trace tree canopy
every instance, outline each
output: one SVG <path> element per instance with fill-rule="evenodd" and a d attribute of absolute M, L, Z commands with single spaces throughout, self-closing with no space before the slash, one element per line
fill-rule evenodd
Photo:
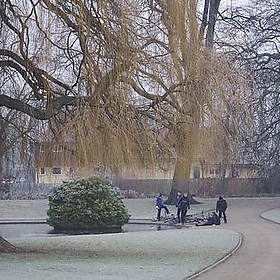
<path fill-rule="evenodd" d="M 10 110 L 15 110 L 40 121 L 39 129 L 52 134 L 55 139 L 62 144 L 66 140 L 74 143 L 73 148 L 84 164 L 103 163 L 107 166 L 116 169 L 124 163 L 129 166 L 136 162 L 141 163 L 146 167 L 154 162 L 160 157 L 173 157 L 176 162 L 174 178 L 175 188 L 179 188 L 188 179 L 193 158 L 198 156 L 205 157 L 209 151 L 198 149 L 203 143 L 204 134 L 213 145 L 213 149 L 219 150 L 220 145 L 225 145 L 225 140 L 235 137 L 241 124 L 245 118 L 239 112 L 246 112 L 247 92 L 243 81 L 243 75 L 222 52 L 218 52 L 213 49 L 213 39 L 220 1 L 204 1 L 200 21 L 197 1 L 178 0 L 174 1 L 93 1 L 25 0 L 20 2 L 8 0 L 1 2 L 1 36 L 2 40 L 0 49 L 1 79 L 3 83 L 0 94 L 0 104 L 4 115 Z M 236 153 L 220 153 L 220 159 L 225 160 Z M 14 83 L 20 90 L 14 91 L 10 89 Z M 227 143 L 227 151 L 231 149 Z"/>

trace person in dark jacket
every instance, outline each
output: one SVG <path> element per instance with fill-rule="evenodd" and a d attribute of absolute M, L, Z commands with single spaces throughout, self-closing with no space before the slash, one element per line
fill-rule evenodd
<path fill-rule="evenodd" d="M 165 210 L 167 215 L 170 213 L 169 210 L 165 204 L 165 202 L 163 198 L 162 194 L 158 194 L 160 195 L 156 198 L 156 208 L 158 212 L 157 213 L 157 220 L 160 221 L 161 217 L 161 210 L 163 209 Z"/>
<path fill-rule="evenodd" d="M 182 225 L 184 225 L 186 217 L 187 211 L 189 208 L 190 210 L 190 202 L 188 196 L 187 192 L 186 194 L 185 192 L 181 198 L 180 198 L 178 207 L 180 208 L 181 214 L 181 219 Z"/>
<path fill-rule="evenodd" d="M 224 222 L 227 223 L 226 211 L 227 207 L 227 201 L 221 196 L 219 196 L 219 198 L 216 204 L 216 212 L 218 213 L 220 220 L 222 217 L 223 215 Z"/>
<path fill-rule="evenodd" d="M 220 223 L 220 219 L 216 212 L 212 212 L 212 214 L 208 216 L 206 222 L 200 223 L 196 223 L 196 226 L 200 226 L 215 225 L 219 225 Z"/>
<path fill-rule="evenodd" d="M 177 219 L 180 224 L 181 218 L 181 210 L 179 206 L 180 198 L 181 200 L 182 195 L 181 191 L 178 191 L 177 194 L 176 199 L 177 215 Z"/>

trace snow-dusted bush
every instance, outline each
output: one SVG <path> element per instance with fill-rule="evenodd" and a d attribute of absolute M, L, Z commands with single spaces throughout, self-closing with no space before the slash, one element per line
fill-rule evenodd
<path fill-rule="evenodd" d="M 47 222 L 56 229 L 75 229 L 98 228 L 114 226 L 121 226 L 128 222 L 129 218 L 128 212 L 119 194 L 107 178 L 100 176 L 96 176 L 91 178 L 78 180 L 71 182 L 65 182 L 54 190 L 53 194 L 49 198 L 49 206 Z"/>

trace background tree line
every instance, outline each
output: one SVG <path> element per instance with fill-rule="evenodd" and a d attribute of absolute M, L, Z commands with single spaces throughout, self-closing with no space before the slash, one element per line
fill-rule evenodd
<path fill-rule="evenodd" d="M 280 20 L 279 12 L 280 6 L 278 1 L 271 0 L 267 1 L 259 1 L 251 0 L 245 6 L 234 7 L 221 13 L 221 23 L 217 32 L 217 46 L 220 50 L 224 51 L 242 68 L 251 92 L 251 102 L 250 106 L 252 127 L 250 130 L 246 129 L 243 133 L 244 137 L 243 146 L 243 159 L 249 162 L 255 163 L 260 165 L 260 173 L 263 178 L 269 179 L 264 187 L 268 191 L 279 191 L 279 187 L 277 183 L 279 176 L 279 94 L 280 65 L 279 62 L 280 57 L 279 48 L 280 30 L 279 32 Z"/>

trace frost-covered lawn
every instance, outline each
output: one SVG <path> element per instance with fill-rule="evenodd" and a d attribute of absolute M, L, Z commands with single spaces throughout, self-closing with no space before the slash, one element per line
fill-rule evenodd
<path fill-rule="evenodd" d="M 48 204 L 48 200 L 0 200 L 0 219 L 19 219 L 28 218 L 26 219 L 46 218 L 47 214 Z M 156 211 L 153 198 L 148 198 L 146 199 L 124 199 L 125 204 L 132 218 L 136 218 L 151 219 L 156 217 Z M 215 200 L 211 199 L 208 200 L 204 199 L 199 199 L 197 200 L 204 203 L 191 206 L 191 210 L 187 214 L 199 213 L 202 211 L 206 212 L 210 210 L 215 208 Z M 172 213 L 176 213 L 176 206 L 168 206 L 171 212 Z"/>
<path fill-rule="evenodd" d="M 222 258 L 238 244 L 239 238 L 238 234 L 232 231 L 212 228 L 207 229 L 202 228 L 127 233 L 117 234 L 82 236 L 17 239 L 10 240 L 13 244 L 25 249 L 34 251 L 34 253 L 10 254 L 0 254 L 0 263 L 1 279 L 17 280 L 22 279 L 37 280 L 96 279 L 116 280 L 135 279 L 182 279 L 208 266 Z"/>
<path fill-rule="evenodd" d="M 261 214 L 262 217 L 266 219 L 280 224 L 280 208 L 276 208 L 265 212 Z"/>
<path fill-rule="evenodd" d="M 176 280 L 183 279 L 217 262 L 233 250 L 239 243 L 239 234 L 233 231 L 210 226 L 202 228 L 186 228 L 169 230 L 130 232 L 117 234 L 47 237 L 34 237 L 14 239 L 8 239 L 13 244 L 30 252 L 15 254 L 0 254 L 0 265 L 1 279 L 14 280 L 22 279 L 35 280 L 51 280 L 91 279 L 116 280 L 161 279 Z M 0 201 L 1 219 L 20 218 L 42 218 L 46 217 L 47 201 Z M 155 217 L 153 199 L 143 199 L 133 200 L 129 199 L 124 201 L 133 218 L 151 219 Z M 192 207 L 192 212 L 206 212 L 215 206 L 214 200 L 210 200 L 205 203 Z M 170 207 L 171 212 L 175 213 L 175 207 Z"/>

